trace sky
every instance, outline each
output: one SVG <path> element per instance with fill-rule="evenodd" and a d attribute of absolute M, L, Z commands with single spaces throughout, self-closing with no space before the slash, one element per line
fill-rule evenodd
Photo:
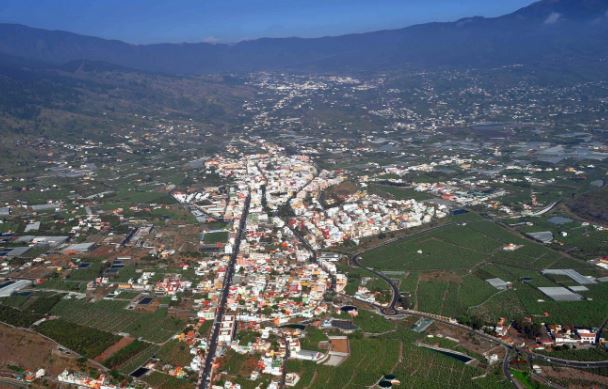
<path fill-rule="evenodd" d="M 434 21 L 449 21 L 471 16 L 499 16 L 530 4 L 534 0 L 0 0 L 0 22 L 24 24 L 33 27 L 66 31 L 135 43 L 186 42 L 232 42 L 263 37 L 314 37 L 399 28 L 415 24 Z"/>

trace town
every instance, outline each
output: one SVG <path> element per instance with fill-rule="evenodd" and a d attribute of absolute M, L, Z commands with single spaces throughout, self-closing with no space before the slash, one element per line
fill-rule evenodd
<path fill-rule="evenodd" d="M 319 75 L 252 73 L 239 79 L 237 92 L 246 97 L 225 103 L 227 112 L 235 112 L 227 124 L 173 119 L 170 114 L 130 113 L 111 133 L 79 139 L 38 139 L 30 136 L 18 141 L 32 153 L 25 162 L 4 164 L 0 174 L 0 359 L 2 384 L 40 387 L 141 388 L 316 388 L 352 386 L 385 387 L 512 387 L 514 381 L 587 387 L 606 384 L 606 314 L 608 306 L 607 223 L 600 210 L 605 197 L 607 162 L 605 96 L 587 93 L 604 87 L 589 81 L 567 89 L 523 83 L 505 89 L 495 88 L 490 74 L 450 70 L 431 74 Z M 444 86 L 457 77 L 476 87 Z M 21 347 L 20 339 L 37 347 Z"/>

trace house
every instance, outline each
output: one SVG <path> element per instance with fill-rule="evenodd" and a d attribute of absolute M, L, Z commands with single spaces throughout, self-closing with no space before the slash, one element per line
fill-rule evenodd
<path fill-rule="evenodd" d="M 562 326 L 558 324 L 551 324 L 546 326 L 549 333 L 553 339 L 555 345 L 559 346 L 568 345 L 574 345 L 580 342 L 578 338 L 572 329 L 566 326 Z"/>
<path fill-rule="evenodd" d="M 296 359 L 307 361 L 317 362 L 323 358 L 323 354 L 317 351 L 307 350 L 300 350 L 296 352 L 291 354 L 291 358 Z"/>
<path fill-rule="evenodd" d="M 580 338 L 580 343 L 585 344 L 592 344 L 592 345 L 596 343 L 597 334 L 594 332 L 587 329 L 577 329 L 576 331 L 578 335 Z"/>
<path fill-rule="evenodd" d="M 497 336 L 502 337 L 506 336 L 510 327 L 510 323 L 508 323 L 506 318 L 502 317 L 498 322 L 495 327 L 495 331 L 497 335 Z"/>

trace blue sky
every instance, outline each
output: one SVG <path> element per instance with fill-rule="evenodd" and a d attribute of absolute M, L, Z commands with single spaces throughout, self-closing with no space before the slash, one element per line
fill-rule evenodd
<path fill-rule="evenodd" d="M 534 0 L 0 0 L 0 23 L 18 23 L 40 28 L 57 29 L 137 43 L 218 41 L 229 42 L 262 37 L 284 37 L 289 36 L 312 37 L 404 27 L 409 25 L 432 21 L 447 21 L 469 16 L 499 16 L 529 4 Z"/>

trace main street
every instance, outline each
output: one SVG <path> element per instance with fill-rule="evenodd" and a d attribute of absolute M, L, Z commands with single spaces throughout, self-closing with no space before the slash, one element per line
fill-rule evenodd
<path fill-rule="evenodd" d="M 228 296 L 233 276 L 237 257 L 239 253 L 241 241 L 244 237 L 251 199 L 251 194 L 249 194 L 245 201 L 242 214 L 240 220 L 239 227 L 232 252 L 230 258 L 223 284 L 222 291 L 215 318 L 205 357 L 205 361 L 200 373 L 199 380 L 197 387 L 200 389 L 206 389 L 210 387 L 212 376 L 213 364 L 217 350 L 221 322 L 223 321 Z"/>

